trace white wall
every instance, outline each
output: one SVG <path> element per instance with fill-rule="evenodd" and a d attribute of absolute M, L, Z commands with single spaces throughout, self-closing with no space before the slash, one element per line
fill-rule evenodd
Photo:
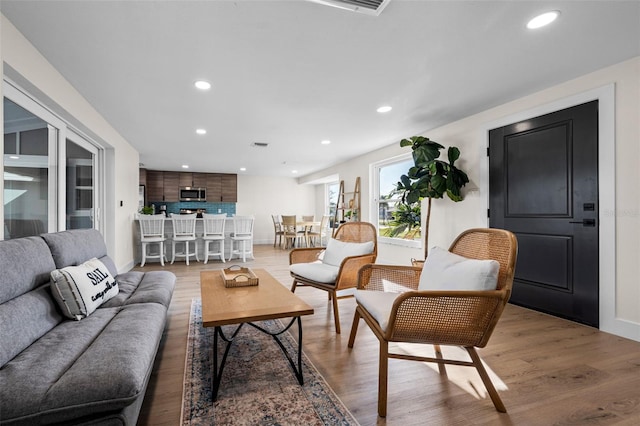
<path fill-rule="evenodd" d="M 254 234 L 254 243 L 259 244 L 272 244 L 274 240 L 274 230 L 271 214 L 303 216 L 301 215 L 313 215 L 316 211 L 316 201 L 315 186 L 298 184 L 297 179 L 272 177 L 238 175 L 238 201 L 236 207 L 236 215 L 255 215 Z"/>
<path fill-rule="evenodd" d="M 3 71 L 19 85 L 30 92 L 52 112 L 65 120 L 73 120 L 81 130 L 108 149 L 109 167 L 106 174 L 107 188 L 105 209 L 102 216 L 107 225 L 105 236 L 109 250 L 119 270 L 129 269 L 133 263 L 133 252 L 132 219 L 137 207 L 138 168 L 139 156 L 136 150 L 120 135 L 104 119 L 58 72 L 3 15 L 0 24 L 1 59 L 5 66 Z"/>
<path fill-rule="evenodd" d="M 615 192 L 615 209 L 600 213 L 612 217 L 615 223 L 615 235 L 608 236 L 615 248 L 613 272 L 600 285 L 610 293 L 601 298 L 601 310 L 607 317 L 601 317 L 601 326 L 603 330 L 640 341 L 640 215 L 640 193 L 637 189 L 640 177 L 640 57 L 638 57 L 561 84 L 444 126 L 426 131 L 422 134 L 446 146 L 458 146 L 462 152 L 460 167 L 468 173 L 471 183 L 462 202 L 454 203 L 447 199 L 435 201 L 432 214 L 429 245 L 447 246 L 458 233 L 466 228 L 487 226 L 486 211 L 488 189 L 482 175 L 487 166 L 486 147 L 488 143 L 486 130 L 490 124 L 521 113 L 538 109 L 545 105 L 611 84 L 615 84 L 615 142 L 615 169 L 614 173 L 615 188 L 600 188 L 600 192 Z M 352 180 L 357 174 L 363 178 L 363 206 L 369 205 L 371 197 L 368 180 L 370 164 L 406 152 L 409 148 L 401 149 L 398 141 L 391 141 L 389 146 L 315 174 L 305 177 L 306 181 L 312 181 L 328 174 L 339 174 L 341 179 Z M 421 258 L 421 249 L 407 249 L 381 244 L 379 250 L 379 263 L 394 262 L 407 264 L 410 257 Z M 371 212 L 364 210 L 363 217 L 367 221 Z M 612 307 L 602 306 L 608 302 L 607 298 L 612 299 Z M 612 171 L 600 170 L 601 175 Z"/>

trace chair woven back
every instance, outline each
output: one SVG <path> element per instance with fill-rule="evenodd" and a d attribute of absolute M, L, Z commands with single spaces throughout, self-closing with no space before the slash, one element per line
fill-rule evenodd
<path fill-rule="evenodd" d="M 507 301 L 512 289 L 517 253 L 517 242 L 515 236 L 510 232 L 502 229 L 486 228 L 479 228 L 475 229 L 470 229 L 462 233 L 454 240 L 449 249 L 450 252 L 469 258 L 476 259 L 487 259 L 499 261 L 500 265 L 498 278 L 497 289 L 507 291 Z"/>
<path fill-rule="evenodd" d="M 372 241 L 374 244 L 374 251 L 373 253 L 377 255 L 377 232 L 375 227 L 371 223 L 365 222 L 346 222 L 339 227 L 334 238 L 343 242 L 360 243 Z"/>

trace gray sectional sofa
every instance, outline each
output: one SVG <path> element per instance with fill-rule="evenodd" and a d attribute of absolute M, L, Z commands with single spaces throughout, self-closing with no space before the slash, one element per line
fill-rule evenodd
<path fill-rule="evenodd" d="M 132 271 L 118 275 L 113 261 L 108 257 L 102 236 L 97 230 L 72 230 L 10 240 L 0 241 L 0 425 L 77 424 L 135 425 L 165 325 L 175 283 L 175 275 L 166 271 L 139 272 Z M 67 319 L 52 296 L 50 274 L 52 270 L 82 263 L 94 257 L 102 261 L 116 280 L 119 290 L 116 296 L 108 300 L 83 320 Z"/>

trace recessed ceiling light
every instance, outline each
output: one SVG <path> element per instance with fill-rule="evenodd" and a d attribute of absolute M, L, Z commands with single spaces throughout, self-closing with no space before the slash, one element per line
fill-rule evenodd
<path fill-rule="evenodd" d="M 391 111 L 392 109 L 392 107 L 390 106 L 382 106 L 377 109 L 377 112 L 381 113 L 385 113 Z"/>
<path fill-rule="evenodd" d="M 194 84 L 196 88 L 200 89 L 201 90 L 209 90 L 211 87 L 211 83 L 207 81 L 203 80 L 196 80 Z"/>
<path fill-rule="evenodd" d="M 330 144 L 332 142 L 329 140 L 323 140 L 322 139 L 321 144 L 326 145 Z"/>
<path fill-rule="evenodd" d="M 208 132 L 204 129 L 201 128 L 197 129 L 196 128 L 196 133 L 200 135 L 203 135 L 207 133 Z"/>
<path fill-rule="evenodd" d="M 296 170 L 292 170 L 293 175 L 294 174 L 297 174 L 299 172 Z"/>
<path fill-rule="evenodd" d="M 242 167 L 238 170 L 242 171 L 246 171 L 246 168 L 244 167 Z"/>
<path fill-rule="evenodd" d="M 189 165 L 182 165 L 182 168 L 187 169 L 189 168 Z"/>
<path fill-rule="evenodd" d="M 551 23 L 559 16 L 560 12 L 558 11 L 550 11 L 537 16 L 530 20 L 527 24 L 527 28 L 531 29 L 535 29 L 540 28 L 547 25 Z"/>

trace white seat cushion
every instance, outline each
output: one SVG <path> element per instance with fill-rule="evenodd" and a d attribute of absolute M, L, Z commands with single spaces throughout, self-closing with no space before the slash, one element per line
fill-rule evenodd
<path fill-rule="evenodd" d="M 496 290 L 500 264 L 494 260 L 485 260 L 471 259 L 457 255 L 439 247 L 432 247 L 424 264 L 419 283 L 418 290 Z"/>
<path fill-rule="evenodd" d="M 354 243 L 344 242 L 330 238 L 327 244 L 322 261 L 325 264 L 331 265 L 339 267 L 344 259 L 347 257 L 364 255 L 372 253 L 374 248 L 374 243 L 371 241 L 363 243 Z"/>
<path fill-rule="evenodd" d="M 355 295 L 356 301 L 369 312 L 378 323 L 383 331 L 386 331 L 393 304 L 396 299 L 401 293 L 392 293 L 380 291 L 356 290 Z"/>
<path fill-rule="evenodd" d="M 290 271 L 296 275 L 306 278 L 310 280 L 322 283 L 335 283 L 339 272 L 339 267 L 325 264 L 319 261 L 308 263 L 299 263 L 290 265 Z"/>

